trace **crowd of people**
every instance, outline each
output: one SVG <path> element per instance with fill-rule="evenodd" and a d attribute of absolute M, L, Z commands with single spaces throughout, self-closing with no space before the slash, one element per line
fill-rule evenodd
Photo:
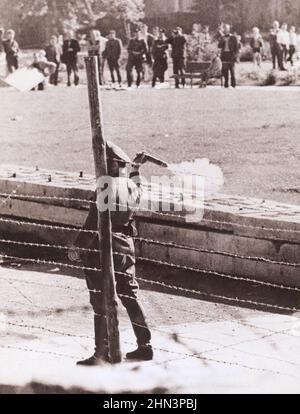
<path fill-rule="evenodd" d="M 296 30 L 296 26 L 291 26 L 288 31 L 288 25 L 284 22 L 280 27 L 280 23 L 278 21 L 274 21 L 273 26 L 270 32 L 270 43 L 272 58 L 272 63 L 275 70 L 277 66 L 281 70 L 286 70 L 285 66 L 289 61 L 293 67 L 294 61 L 294 56 L 298 48 L 299 44 L 299 39 Z"/>
<path fill-rule="evenodd" d="M 280 26 L 279 21 L 274 21 L 272 28 L 269 35 L 269 40 L 273 69 L 277 68 L 283 71 L 287 70 L 285 66 L 289 61 L 293 67 L 295 55 L 300 51 L 300 35 L 297 34 L 295 25 L 291 25 L 289 29 L 288 26 L 285 22 Z M 259 29 L 260 28 L 254 27 L 252 33 L 250 44 L 253 51 L 253 57 L 254 63 L 260 66 L 264 55 L 264 41 Z"/>
<path fill-rule="evenodd" d="M 127 88 L 132 88 L 134 80 L 133 72 L 136 72 L 136 86 L 139 87 L 143 81 L 152 81 L 152 87 L 156 87 L 157 83 L 164 84 L 165 76 L 169 66 L 169 55 L 172 59 L 175 88 L 185 87 L 185 74 L 186 60 L 203 60 L 203 54 L 209 50 L 211 64 L 207 70 L 203 71 L 201 85 L 205 86 L 209 79 L 223 77 L 225 81 L 225 87 L 229 88 L 229 78 L 231 78 L 231 86 L 236 87 L 235 65 L 238 61 L 241 48 L 241 37 L 236 33 L 232 33 L 230 25 L 221 23 L 216 33 L 212 35 L 208 26 L 203 27 L 199 24 L 194 24 L 190 35 L 185 35 L 181 27 L 176 27 L 169 36 L 164 28 L 154 27 L 151 34 L 145 24 L 141 24 L 135 29 L 134 36 L 128 43 L 126 68 Z M 104 66 L 106 62 L 110 73 L 112 83 L 122 87 L 123 83 L 120 61 L 123 55 L 123 42 L 118 38 L 115 30 L 110 30 L 108 37 L 103 37 L 99 30 L 92 29 L 87 38 L 78 39 L 74 31 L 70 30 L 66 32 L 64 36 L 51 36 L 49 43 L 43 50 L 34 55 L 32 66 L 48 76 L 50 84 L 59 85 L 59 72 L 62 64 L 66 65 L 67 77 L 67 86 L 71 86 L 73 80 L 75 87 L 80 83 L 78 64 L 78 55 L 82 48 L 87 46 L 98 57 L 99 81 L 103 83 Z M 279 22 L 275 20 L 269 35 L 269 42 L 273 68 L 284 71 L 288 62 L 293 66 L 296 52 L 299 48 L 299 38 L 294 25 L 289 28 L 285 23 L 280 26 Z M 18 59 L 20 49 L 13 30 L 5 30 L 0 28 L 0 53 L 5 52 L 8 73 L 12 73 L 20 67 Z M 265 42 L 258 27 L 254 27 L 250 37 L 250 46 L 252 50 L 254 64 L 260 67 L 265 54 Z M 214 51 L 209 49 L 211 45 L 217 45 Z M 45 84 L 40 84 L 39 89 L 44 89 Z"/>

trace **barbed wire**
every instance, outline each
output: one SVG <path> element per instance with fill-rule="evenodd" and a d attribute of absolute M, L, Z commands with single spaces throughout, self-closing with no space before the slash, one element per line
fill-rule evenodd
<path fill-rule="evenodd" d="M 80 292 L 84 292 L 87 290 L 84 288 L 76 288 L 68 286 L 64 286 L 56 284 L 47 284 L 39 282 L 28 281 L 24 280 L 10 278 L 4 277 L 2 275 L 1 279 L 9 282 L 17 282 L 23 284 L 33 285 L 47 287 L 52 288 L 56 288 L 69 291 Z"/>
<path fill-rule="evenodd" d="M 295 337 L 295 335 L 290 335 L 288 332 L 294 328 L 289 328 L 279 331 L 275 331 L 264 327 L 264 328 L 249 324 L 242 323 L 235 320 L 228 320 L 229 322 L 240 325 L 244 326 L 248 326 L 270 332 L 269 334 L 261 336 L 252 340 L 247 340 L 232 344 L 204 351 L 202 352 L 212 352 L 228 348 L 232 349 L 232 347 L 246 343 L 255 342 L 277 335 L 282 334 L 290 336 Z M 63 336 L 88 339 L 94 339 L 92 336 L 71 334 L 47 328 L 40 326 L 8 322 L 4 321 L 0 321 L 0 324 L 19 327 L 22 328 L 39 330 L 51 333 L 59 334 Z M 174 332 L 166 331 L 153 325 L 149 325 L 149 328 L 154 331 L 158 332 L 171 337 L 175 335 L 183 339 L 196 341 L 220 346 L 218 342 L 213 341 L 198 337 L 193 337 L 189 335 L 181 334 L 175 331 Z M 213 318 L 212 321 L 216 322 L 220 321 L 224 321 L 224 318 Z M 142 328 L 146 328 L 146 326 L 136 323 L 133 324 L 136 326 Z M 199 313 L 194 312 L 194 317 Z M 244 353 L 244 350 L 239 350 L 239 351 Z M 299 364 L 294 363 L 295 366 Z M 28 303 L 25 305 L 28 306 Z M 127 295 L 120 295 L 123 296 Z"/>
<path fill-rule="evenodd" d="M 0 205 L 0 209 L 12 196 L 13 198 L 13 196 L 21 186 L 23 184 L 19 184 L 15 189 L 13 189 L 11 193 L 7 193 L 4 195 L 5 199 L 5 200 L 2 201 Z"/>
<path fill-rule="evenodd" d="M 165 349 L 160 347 L 154 346 L 153 349 L 159 351 L 174 355 L 181 355 L 187 358 L 195 358 L 204 361 L 212 362 L 224 365 L 233 366 L 253 371 L 272 373 L 272 374 L 288 376 L 290 377 L 299 379 L 298 377 L 285 373 L 283 373 L 279 371 L 275 371 L 264 368 L 260 368 L 254 367 L 236 362 L 226 361 L 218 359 L 210 358 L 205 357 L 196 352 L 189 353 L 185 352 L 177 351 L 172 351 L 169 349 Z M 174 342 L 179 342 L 182 346 L 186 347 L 186 344 L 181 343 L 177 338 Z M 124 341 L 124 343 L 126 343 L 131 344 L 128 342 Z M 167 362 L 165 361 L 162 363 L 164 364 Z"/>
<path fill-rule="evenodd" d="M 0 344 L 0 348 L 5 349 L 22 351 L 23 352 L 28 352 L 41 354 L 53 356 L 59 358 L 67 358 L 71 359 L 76 360 L 80 359 L 80 357 L 72 356 L 74 355 L 55 353 L 57 352 L 48 351 L 36 350 L 31 348 L 15 346 L 10 345 L 6 345 Z"/>
<path fill-rule="evenodd" d="M 48 333 L 52 333 L 63 336 L 68 337 L 72 337 L 82 339 L 94 339 L 93 336 L 84 335 L 72 334 L 48 328 L 42 327 L 44 326 L 39 326 L 28 324 L 23 324 L 14 322 L 2 321 L 0 319 L 0 324 L 2 325 L 16 327 L 34 330 L 32 329 L 43 331 Z"/>
<path fill-rule="evenodd" d="M 227 345 L 221 347 L 203 351 L 200 353 L 189 354 L 185 352 L 172 351 L 162 348 L 154 347 L 154 349 L 170 353 L 174 355 L 182 355 L 191 358 L 197 358 L 202 360 L 234 366 L 234 365 L 243 368 L 257 371 L 270 372 L 280 375 L 285 375 L 287 374 L 277 371 L 273 371 L 262 368 L 252 367 L 248 365 L 237 363 L 233 363 L 229 361 L 223 361 L 211 358 L 204 357 L 203 354 L 210 352 L 215 352 L 227 348 L 234 349 L 233 347 L 243 343 L 253 342 L 250 339 L 239 343 Z M 83 339 L 93 339 L 93 337 L 88 335 L 81 335 L 71 334 L 64 332 L 39 326 L 12 322 L 0 321 L 0 323 L 10 326 L 20 327 L 26 329 L 35 329 L 68 337 L 71 337 Z M 207 343 L 218 345 L 218 343 L 200 338 L 192 338 L 174 333 L 167 332 L 161 329 L 151 326 L 152 329 L 169 336 L 176 335 L 177 338 L 181 337 L 183 339 L 192 339 Z M 279 331 L 254 339 L 254 341 L 260 340 L 273 335 L 283 333 L 291 329 L 291 328 L 279 332 Z M 68 356 L 65 354 L 59 354 L 47 351 L 43 351 L 42 353 L 62 357 Z M 41 352 L 28 348 L 24 348 L 14 347 L 14 349 L 24 350 L 30 352 Z M 281 361 L 294 365 L 298 365 L 288 361 Z M 146 327 L 135 323 L 135 325 L 145 328 Z M 132 299 L 130 296 L 122 295 L 123 296 Z M 243 353 L 243 349 L 238 351 Z M 77 358 L 72 356 L 73 360 Z M 263 357 L 257 354 L 256 356 Z M 99 293 L 102 291 L 95 291 Z"/>
<path fill-rule="evenodd" d="M 53 196 L 45 196 L 35 195 L 17 194 L 16 191 L 18 190 L 14 190 L 13 194 L 4 193 L 0 193 L 0 197 L 5 197 L 10 196 L 8 197 L 13 199 L 38 200 L 45 200 L 43 201 L 49 200 L 67 202 L 74 202 L 90 204 L 96 204 L 96 202 L 92 200 L 78 198 Z"/>
<path fill-rule="evenodd" d="M 254 367 L 244 364 L 216 359 L 203 356 L 203 354 L 214 351 L 215 350 L 205 350 L 200 353 L 197 352 L 189 353 L 181 351 L 174 351 L 160 347 L 154 346 L 153 347 L 154 350 L 163 352 L 168 353 L 173 355 L 182 356 L 189 358 L 196 358 L 205 361 L 214 362 L 219 364 L 223 364 L 231 366 L 235 366 L 246 369 L 254 371 L 266 372 L 271 373 L 278 375 L 286 375 L 291 376 L 290 374 L 286 374 L 279 371 L 275 371 L 264 368 L 260 368 Z M 52 333 L 68 337 L 83 339 L 93 340 L 94 338 L 88 335 L 84 335 L 70 334 L 68 333 L 46 328 L 39 326 L 23 324 L 11 322 L 6 322 L 0 321 L 0 324 L 4 324 L 10 326 L 24 328 L 22 329 L 40 330 L 44 332 Z M 31 348 L 24 348 L 12 346 L 0 345 L 2 348 L 13 349 L 37 353 L 47 354 L 52 356 L 61 357 L 67 357 L 73 359 L 80 359 L 80 357 L 77 357 L 66 354 L 60 354 L 55 352 L 47 351 L 43 351 L 35 350 Z M 167 332 L 151 327 L 151 329 L 155 330 L 161 333 L 163 333 L 172 337 L 173 335 Z M 178 340 L 181 335 L 177 335 L 175 341 L 185 347 L 187 345 Z M 231 348 L 237 344 L 235 344 L 222 347 L 219 349 L 227 348 Z M 297 364 L 293 364 L 291 361 L 281 361 L 293 365 L 299 365 Z M 124 341 L 124 343 L 131 345 L 135 345 L 132 342 Z M 204 340 L 202 342 L 212 343 L 213 342 Z M 240 352 L 245 353 L 243 350 L 239 350 Z"/>
<path fill-rule="evenodd" d="M 277 228 L 267 227 L 265 225 L 257 226 L 252 225 L 243 223 L 237 223 L 237 222 L 217 220 L 202 218 L 201 221 L 193 223 L 200 225 L 206 223 L 211 223 L 221 225 L 225 225 L 229 226 L 247 228 L 255 230 L 260 230 L 274 232 L 284 232 L 294 234 L 292 233 L 300 234 L 300 230 L 288 229 L 281 229 Z M 145 208 L 146 207 L 138 206 L 139 211 L 150 212 L 154 213 L 155 215 L 168 217 L 173 219 L 177 217 L 186 217 L 179 214 L 175 210 L 174 214 L 165 213 Z M 129 207 L 122 204 L 118 204 L 119 207 Z M 184 202 L 180 204 L 184 206 Z M 190 214 L 186 214 L 187 218 Z M 191 207 L 193 206 L 188 206 Z M 277 239 L 280 240 L 282 239 Z"/>
<path fill-rule="evenodd" d="M 255 306 L 264 307 L 281 311 L 296 312 L 300 311 L 300 309 L 280 306 L 276 305 L 262 303 L 250 300 L 243 299 L 237 298 L 233 298 L 221 295 L 214 294 L 181 287 L 167 284 L 163 282 L 156 281 L 140 278 L 136 278 L 137 280 L 145 283 L 159 286 L 165 288 L 173 290 L 178 292 L 182 292 L 200 296 L 204 296 L 225 301 L 231 301 L 237 303 L 241 303 L 250 305 Z"/>
<path fill-rule="evenodd" d="M 22 280 L 2 277 L 1 279 L 10 282 L 15 282 L 23 284 L 34 285 L 48 287 L 57 288 L 65 290 L 83 293 L 88 292 L 95 294 L 100 293 L 101 295 L 102 291 L 94 289 L 88 289 L 87 287 L 81 288 L 67 287 L 55 284 L 51 285 L 33 281 L 26 281 Z M 273 330 L 269 328 L 261 327 L 257 326 L 245 321 L 239 321 L 235 320 L 235 316 L 232 316 L 232 319 L 225 319 L 231 322 L 240 326 L 247 326 L 252 328 L 266 331 L 272 334 L 277 334 L 278 332 Z M 206 317 L 207 319 L 207 314 L 202 312 L 196 311 L 190 311 L 186 307 L 179 310 L 190 314 L 196 316 Z M 218 318 L 214 317 L 209 318 L 209 321 L 225 321 L 223 316 Z M 294 335 L 291 335 L 287 332 L 293 328 L 291 328 L 280 332 L 281 333 L 290 336 L 294 337 Z M 118 294 L 118 296 L 130 299 L 135 300 L 135 299 L 127 295 Z M 52 308 L 50 308 L 44 308 L 48 310 Z M 197 339 L 195 338 L 189 338 L 192 339 Z M 28 302 L 26 305 L 28 306 Z"/>
<path fill-rule="evenodd" d="M 255 279 L 248 278 L 240 276 L 235 276 L 221 273 L 209 270 L 185 266 L 158 260 L 154 259 L 144 258 L 146 257 L 137 256 L 137 259 L 142 262 L 154 264 L 173 268 L 181 270 L 184 270 L 207 275 L 221 277 L 227 279 L 251 283 L 273 288 L 291 291 L 299 291 L 300 293 L 300 288 L 274 284 L 269 282 L 260 281 Z"/>
<path fill-rule="evenodd" d="M 0 257 L 4 258 L 5 259 L 16 261 L 27 262 L 36 264 L 41 265 L 47 265 L 60 267 L 64 267 L 69 269 L 78 270 L 82 270 L 98 272 L 102 270 L 98 268 L 87 267 L 58 262 L 40 259 L 25 258 L 3 254 L 1 254 Z"/>
<path fill-rule="evenodd" d="M 280 261 L 276 261 L 262 257 L 240 255 L 222 251 L 215 250 L 217 251 L 202 248 L 198 248 L 175 243 L 173 242 L 167 242 L 139 237 L 134 237 L 135 241 L 144 243 L 148 244 L 180 249 L 184 250 L 197 252 L 201 253 L 214 254 L 223 256 L 228 257 L 261 262 L 290 267 L 300 267 L 300 263 L 293 263 Z M 9 240 L 5 239 L 1 239 L 0 243 L 13 244 L 34 247 L 53 248 L 61 250 L 67 250 L 71 247 L 77 248 L 75 250 L 96 253 L 102 252 L 98 249 L 89 249 L 81 247 L 74 246 L 66 246 L 56 245 L 37 243 L 18 241 Z M 118 253 L 114 251 L 114 255 L 118 255 Z M 53 228 L 57 228 L 54 226 L 48 226 Z M 92 233 L 98 235 L 98 232 Z"/>
<path fill-rule="evenodd" d="M 262 303 L 248 299 L 234 298 L 168 284 L 158 281 L 146 279 L 138 276 L 137 280 L 144 283 L 155 285 L 178 292 L 185 293 L 241 304 L 263 307 L 280 311 L 296 312 L 300 309 L 270 304 Z M 296 287 L 289 287 L 251 279 L 224 274 L 208 270 L 179 265 L 162 261 L 138 256 L 137 259 L 142 262 L 155 264 L 174 268 L 217 276 L 237 281 L 248 282 L 278 289 L 299 292 L 300 289 Z M 276 262 L 269 259 L 248 256 L 236 255 L 230 253 L 190 247 L 173 243 L 161 242 L 149 239 L 135 238 L 136 241 L 160 245 L 167 247 L 173 247 L 205 253 L 212 254 L 218 254 L 248 260 L 262 261 L 275 264 L 294 267 L 299 267 L 300 264 L 296 263 Z M 287 374 L 262 368 L 253 367 L 235 362 L 224 361 L 203 356 L 204 353 L 212 352 L 239 345 L 239 344 L 227 345 L 214 349 L 191 354 L 182 352 L 178 352 L 156 347 L 154 349 L 173 354 L 185 356 L 189 358 L 196 358 L 206 361 L 232 366 L 236 366 L 251 370 L 267 372 L 280 375 L 289 375 Z M 68 268 L 68 269 L 99 272 L 102 269 L 40 259 L 24 258 L 2 254 L 0 256 L 6 259 L 34 263 L 40 265 L 48 265 Z M 25 225 L 34 226 L 42 228 L 50 228 L 65 231 L 80 232 L 94 234 L 98 235 L 98 231 L 77 229 L 63 226 L 57 226 L 14 220 L 0 218 L 0 222 L 13 223 L 19 225 Z M 38 329 L 45 332 L 82 339 L 92 339 L 92 337 L 87 335 L 75 335 L 44 327 L 27 324 L 18 324 L 11 322 L 4 322 L 10 326 L 21 327 L 25 329 Z M 66 251 L 69 247 L 54 245 L 7 240 L 0 240 L 1 243 L 20 245 L 31 247 L 54 248 Z M 207 222 L 230 225 L 236 225 L 249 228 L 255 228 L 260 230 L 296 233 L 300 231 L 288 229 L 276 229 L 261 227 L 205 219 L 202 221 Z M 41 351 L 28 348 L 17 347 L 8 345 L 0 345 L 3 349 L 14 349 L 29 352 L 35 352 L 60 357 L 66 357 L 74 359 L 79 359 L 74 356 L 47 351 Z M 152 327 L 150 328 L 166 335 L 176 335 L 158 328 Z M 97 253 L 101 250 L 93 249 L 77 248 L 76 250 Z M 33 302 L 26 297 L 19 289 L 14 286 L 21 295 L 25 298 L 29 305 L 35 306 Z M 275 331 L 271 333 L 255 340 L 259 340 L 276 334 L 285 333 L 284 331 L 281 332 Z M 192 338 L 195 340 L 212 344 L 218 345 L 220 344 L 200 338 Z M 119 294 L 119 297 L 133 300 L 137 300 L 131 296 Z M 88 200 L 76 199 L 74 198 L 67 201 L 88 202 Z M 102 294 L 101 290 L 89 290 L 89 293 Z M 14 192 L 3 202 L 7 202 L 12 197 L 18 197 Z M 128 277 L 132 276 L 122 272 L 116 272 L 116 274 Z M 175 217 L 176 216 L 157 212 L 159 215 Z M 177 336 L 186 339 L 193 339 L 190 337 L 186 337 L 182 335 Z M 61 202 L 65 198 L 55 198 Z M 81 288 L 75 291 L 83 291 Z M 134 325 L 142 327 L 141 325 L 136 324 Z M 286 332 L 290 331 L 292 329 L 287 329 Z M 260 328 L 256 326 L 257 329 L 266 329 Z"/>
<path fill-rule="evenodd" d="M 262 257 L 252 256 L 241 255 L 217 250 L 212 250 L 196 247 L 189 246 L 175 243 L 176 242 L 167 242 L 139 237 L 135 237 L 135 241 L 136 241 L 148 244 L 180 249 L 202 253 L 221 255 L 222 256 L 241 259 L 246 260 L 255 261 L 273 264 L 278 265 L 294 267 L 300 267 L 300 263 L 293 263 L 280 261 L 276 261 Z"/>
<path fill-rule="evenodd" d="M 5 223 L 13 224 L 19 226 L 25 226 L 42 228 L 47 229 L 58 230 L 68 232 L 85 233 L 97 235 L 99 234 L 98 231 L 94 230 L 87 230 L 79 228 L 74 228 L 70 227 L 60 226 L 30 222 L 22 221 L 18 220 L 8 219 L 1 217 L 0 222 Z"/>
<path fill-rule="evenodd" d="M 98 272 L 102 270 L 98 268 L 91 268 L 83 266 L 69 265 L 70 264 L 60 263 L 56 262 L 37 259 L 21 258 L 19 257 L 6 255 L 2 255 L 2 257 L 7 259 L 12 260 L 34 263 L 38 264 L 58 266 L 65 267 L 72 269 L 93 271 Z M 150 283 L 177 290 L 178 291 L 183 291 L 187 293 L 199 294 L 199 291 L 192 290 L 166 284 L 162 282 L 148 280 L 144 279 L 139 279 L 144 282 Z M 279 307 L 275 305 L 264 304 L 256 302 L 250 301 L 246 301 L 246 303 L 251 303 L 251 304 L 271 306 L 275 308 L 280 309 L 293 311 L 297 310 L 295 308 Z M 132 277 L 126 273 L 116 272 L 117 274 L 122 275 L 128 277 Z M 223 299 L 230 300 L 240 300 L 234 298 L 222 297 Z M 272 287 L 277 288 L 283 288 L 280 286 L 271 284 Z M 256 283 L 252 279 L 246 281 L 249 281 L 252 283 Z M 288 290 L 294 290 L 293 288 L 288 288 Z M 298 291 L 300 289 L 296 288 L 295 290 Z M 93 293 L 97 293 L 96 291 L 92 291 Z"/>
<path fill-rule="evenodd" d="M 136 256 L 136 259 L 142 262 L 150 263 L 167 267 L 204 274 L 212 276 L 216 276 L 232 280 L 258 284 L 263 286 L 290 291 L 300 291 L 300 288 L 281 285 L 241 276 L 236 276 L 222 273 L 206 269 L 202 269 L 193 267 L 185 266 L 158 260 L 147 258 L 140 256 Z M 25 242 L 0 239 L 0 243 L 20 245 L 31 247 L 38 247 L 60 249 L 68 252 L 69 248 L 64 246 Z M 41 261 L 40 258 L 37 264 L 47 264 L 70 268 L 71 269 L 95 271 L 102 270 L 97 268 L 91 268 L 84 266 L 74 265 L 49 261 Z M 136 238 L 140 241 L 166 246 L 172 246 L 180 248 L 185 247 L 172 243 L 167 243 L 141 238 Z M 80 251 L 96 253 L 100 254 L 100 250 L 96 249 L 87 249 L 78 247 L 76 250 Z M 13 260 L 22 259 L 11 256 L 3 255 L 1 256 Z M 122 254 L 115 252 L 114 255 L 122 256 Z M 194 250 L 194 248 L 186 247 L 188 249 Z M 203 250 L 195 248 L 196 251 Z M 211 253 L 215 253 L 217 252 L 209 251 Z M 36 259 L 28 259 L 32 261 Z"/>
<path fill-rule="evenodd" d="M 71 247 L 73 249 L 79 252 L 94 253 L 101 253 L 101 250 L 97 249 L 93 249 L 74 246 L 74 245 L 70 246 L 66 246 L 51 244 L 36 243 L 19 241 L 10 240 L 4 239 L 0 239 L 0 243 L 6 244 L 10 244 L 29 247 L 34 247 L 51 248 L 59 250 L 68 251 L 69 251 Z M 112 254 L 115 256 L 123 256 L 121 253 L 115 252 Z M 1 258 L 1 253 L 0 256 Z"/>
<path fill-rule="evenodd" d="M 255 306 L 263 306 L 279 310 L 284 310 L 293 312 L 300 311 L 300 309 L 285 307 L 274 305 L 261 303 L 250 300 L 236 298 L 232 298 L 220 295 L 209 294 L 207 293 L 185 288 L 166 284 L 162 282 L 140 278 L 136 278 L 137 280 L 145 283 L 157 285 L 166 288 L 175 290 L 178 292 L 182 292 L 205 296 L 209 296 L 213 298 L 232 301 L 237 302 L 248 304 Z M 71 269 L 88 271 L 101 272 L 101 268 L 93 268 L 68 264 L 52 261 L 42 260 L 40 259 L 22 258 L 14 256 L 4 255 L 2 254 L 1 256 L 6 259 L 34 263 L 40 265 L 48 265 L 60 267 L 65 267 Z M 128 278 L 133 276 L 123 272 L 116 271 L 116 275 L 124 276 Z M 184 266 L 180 266 L 180 269 L 190 270 L 192 269 Z M 178 268 L 178 266 L 172 264 L 166 263 L 168 265 Z M 144 259 L 148 261 L 153 262 L 153 259 Z M 298 291 L 298 289 L 289 288 L 288 290 L 294 290 Z M 163 262 L 157 261 L 157 263 L 166 264 Z M 276 285 L 274 285 L 278 288 L 282 288 Z M 234 275 L 232 278 L 236 280 Z"/>
<path fill-rule="evenodd" d="M 256 226 L 248 224 L 229 221 L 225 221 L 217 220 L 203 218 L 198 224 L 210 223 L 215 224 L 237 227 L 253 229 L 257 230 L 273 232 L 279 232 L 300 234 L 300 230 L 294 229 L 290 229 L 267 227 L 264 225 L 260 226 Z M 75 198 L 58 197 L 52 196 L 43 196 L 29 195 L 19 194 L 21 195 L 14 194 L 2 193 L 3 196 L 18 198 L 25 198 L 43 200 L 51 200 L 71 202 L 83 202 L 93 204 L 98 204 L 94 201 L 85 199 Z M 138 205 L 138 210 L 143 212 L 151 212 L 156 215 L 168 217 L 173 219 L 181 215 L 178 214 L 171 214 L 159 211 L 152 210 L 148 208 L 142 207 L 142 205 Z M 128 205 L 118 204 L 119 207 L 124 207 L 128 208 Z M 16 189 L 12 192 L 15 193 Z"/>

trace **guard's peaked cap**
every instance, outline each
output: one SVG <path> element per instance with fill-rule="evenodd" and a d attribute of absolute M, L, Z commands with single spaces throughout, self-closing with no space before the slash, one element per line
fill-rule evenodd
<path fill-rule="evenodd" d="M 131 161 L 128 155 L 119 147 L 113 143 L 109 141 L 107 141 L 107 158 L 116 160 L 117 161 L 128 163 L 131 163 Z"/>

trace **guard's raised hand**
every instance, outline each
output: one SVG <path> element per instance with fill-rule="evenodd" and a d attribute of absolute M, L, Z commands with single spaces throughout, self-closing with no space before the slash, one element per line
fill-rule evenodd
<path fill-rule="evenodd" d="M 80 262 L 81 260 L 79 250 L 75 246 L 71 246 L 69 250 L 68 251 L 68 257 L 71 262 Z"/>
<path fill-rule="evenodd" d="M 133 161 L 134 164 L 137 165 L 142 165 L 146 163 L 148 159 L 146 154 L 143 151 L 142 153 L 138 153 Z"/>

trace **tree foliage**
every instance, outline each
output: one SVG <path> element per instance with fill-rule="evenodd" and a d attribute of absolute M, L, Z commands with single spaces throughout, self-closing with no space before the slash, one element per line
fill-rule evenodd
<path fill-rule="evenodd" d="M 85 25 L 92 25 L 98 20 L 108 15 L 127 22 L 135 22 L 144 17 L 143 11 L 144 9 L 144 0 L 51 0 L 13 0 L 0 0 L 0 21 L 6 22 L 11 24 L 17 21 L 28 19 L 28 17 L 46 17 L 53 28 L 61 29 L 70 26 L 75 29 Z"/>
<path fill-rule="evenodd" d="M 270 27 L 274 19 L 278 19 L 282 21 L 286 21 L 290 24 L 297 24 L 300 14 L 300 0 L 216 0 L 194 0 L 194 10 L 199 13 L 199 17 L 204 16 L 208 23 L 215 26 L 221 22 L 227 22 L 234 26 L 239 31 L 243 32 L 249 29 L 255 25 L 258 25 L 262 28 L 266 28 Z"/>

